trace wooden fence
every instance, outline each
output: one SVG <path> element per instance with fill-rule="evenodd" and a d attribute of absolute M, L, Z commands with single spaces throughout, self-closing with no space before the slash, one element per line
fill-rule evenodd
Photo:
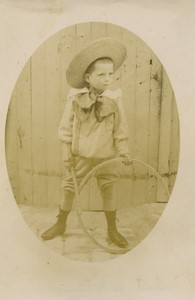
<path fill-rule="evenodd" d="M 164 69 L 158 59 L 148 46 L 136 36 L 125 29 L 112 24 L 96 22 L 75 25 L 61 31 L 49 38 L 32 56 L 26 64 L 17 82 L 11 98 L 7 116 L 6 131 L 5 135 L 7 167 L 14 196 L 18 204 L 25 204 L 39 206 L 49 206 L 58 204 L 61 196 L 61 176 L 62 172 L 61 153 L 61 146 L 57 136 L 58 127 L 65 106 L 67 94 L 70 88 L 66 81 L 65 72 L 68 64 L 78 50 L 94 39 L 106 36 L 113 37 L 123 41 L 127 48 L 128 56 L 123 67 L 115 74 L 114 87 L 121 87 L 123 91 L 123 100 L 129 128 L 129 147 L 131 156 L 147 163 L 160 173 L 171 193 L 177 173 L 179 150 L 179 124 L 177 108 L 171 85 Z M 155 175 L 140 164 L 136 164 L 130 171 L 130 177 L 123 179 L 116 185 L 116 194 L 119 199 L 119 207 L 149 202 L 166 202 L 168 198 L 161 181 L 157 180 Z M 94 178 L 84 189 L 82 200 L 84 209 L 102 209 L 102 202 Z"/>

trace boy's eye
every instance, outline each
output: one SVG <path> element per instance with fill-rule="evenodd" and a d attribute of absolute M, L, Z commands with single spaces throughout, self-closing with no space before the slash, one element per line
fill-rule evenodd
<path fill-rule="evenodd" d="M 98 76 L 102 77 L 107 75 L 103 73 L 99 73 L 101 74 L 98 74 Z M 113 72 L 110 72 L 109 75 L 112 76 L 113 74 Z"/>

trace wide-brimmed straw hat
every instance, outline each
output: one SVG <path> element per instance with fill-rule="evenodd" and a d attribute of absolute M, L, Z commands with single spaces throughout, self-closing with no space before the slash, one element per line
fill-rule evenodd
<path fill-rule="evenodd" d="M 107 57 L 112 59 L 114 66 L 114 72 L 121 66 L 126 56 L 126 49 L 124 45 L 119 41 L 115 39 L 111 38 L 101 38 L 92 42 L 86 47 L 79 51 L 77 55 L 73 59 L 70 63 L 66 72 L 67 81 L 72 87 L 77 88 L 83 88 L 86 84 L 84 77 L 86 71 L 90 64 L 96 60 L 103 57 Z"/>

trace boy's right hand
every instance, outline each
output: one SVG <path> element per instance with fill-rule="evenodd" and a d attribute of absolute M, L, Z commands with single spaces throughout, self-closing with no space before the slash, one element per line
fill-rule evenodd
<path fill-rule="evenodd" d="M 120 157 L 124 158 L 123 162 L 122 160 L 123 164 L 128 165 L 132 165 L 133 162 L 129 154 L 130 153 L 125 153 L 127 154 L 124 154 Z"/>
<path fill-rule="evenodd" d="M 75 160 L 73 156 L 68 159 L 64 160 L 64 165 L 66 169 L 70 172 L 72 167 L 73 169 L 75 166 Z"/>

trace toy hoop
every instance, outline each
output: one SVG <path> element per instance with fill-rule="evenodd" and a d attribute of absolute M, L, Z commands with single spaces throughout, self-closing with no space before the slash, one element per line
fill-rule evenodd
<path fill-rule="evenodd" d="M 103 162 L 94 167 L 91 171 L 87 172 L 89 173 L 84 177 L 79 186 L 76 179 L 75 172 L 73 168 L 71 169 L 71 173 L 73 181 L 75 191 L 76 205 L 76 211 L 79 223 L 80 223 L 81 227 L 90 240 L 91 240 L 97 245 L 107 252 L 111 253 L 112 254 L 123 254 L 131 250 L 130 248 L 118 249 L 111 249 L 107 247 L 106 247 L 100 243 L 95 239 L 92 236 L 89 232 L 84 225 L 84 224 L 81 217 L 82 213 L 82 211 L 80 203 L 80 193 L 88 180 L 97 170 L 104 166 L 116 161 L 121 161 L 121 162 L 125 159 L 123 158 L 115 158 Z M 170 193 L 168 188 L 162 177 L 156 170 L 146 163 L 140 160 L 136 159 L 131 159 L 132 163 L 136 163 L 144 165 L 145 167 L 149 169 L 154 173 L 157 178 L 159 178 L 163 185 L 165 190 L 168 197 L 170 197 Z"/>

